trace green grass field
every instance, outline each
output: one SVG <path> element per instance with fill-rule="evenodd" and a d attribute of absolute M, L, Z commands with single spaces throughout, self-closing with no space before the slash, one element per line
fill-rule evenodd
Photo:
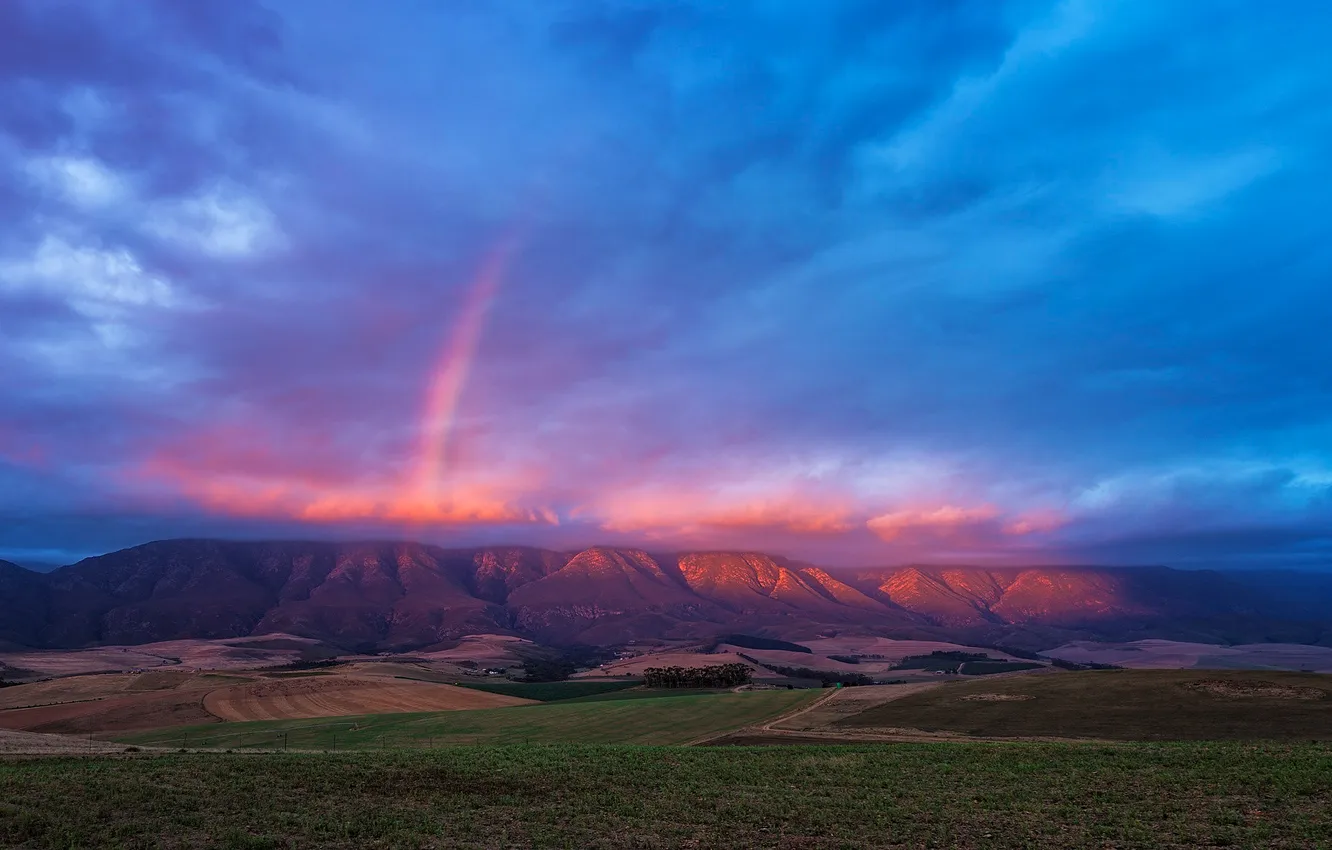
<path fill-rule="evenodd" d="M 1316 745 L 1168 744 L 1109 745 L 997 744 L 734 748 L 662 748 L 550 745 L 327 754 L 202 754 L 0 762 L 0 847 L 437 848 L 800 848 L 804 850 L 843 848 L 1028 848 L 1332 848 L 1332 748 Z"/>
<path fill-rule="evenodd" d="M 773 717 L 816 698 L 818 692 L 781 690 L 548 704 L 479 710 L 219 724 L 167 729 L 121 738 L 128 743 L 157 746 L 250 749 L 292 748 L 316 750 L 415 747 L 451 744 L 596 743 L 675 744 L 731 730 Z"/>
<path fill-rule="evenodd" d="M 573 703 L 596 702 L 697 696 L 719 694 L 730 692 L 730 688 L 712 689 L 684 688 L 655 688 L 638 687 L 630 689 L 624 689 L 560 701 L 564 703 Z"/>
<path fill-rule="evenodd" d="M 640 686 L 641 680 L 573 680 L 533 683 L 502 681 L 474 681 L 460 680 L 457 684 L 471 689 L 544 702 L 550 702 L 601 695 Z"/>
<path fill-rule="evenodd" d="M 973 661 L 963 662 L 958 665 L 958 672 L 964 675 L 989 675 L 999 673 L 1039 669 L 1047 665 L 1034 662 L 1024 661 L 1013 661 L 989 660 L 987 661 Z"/>
<path fill-rule="evenodd" d="M 1249 740 L 1332 741 L 1332 676 L 1289 672 L 1168 670 L 1107 670 L 1025 676 L 991 681 L 957 682 L 880 705 L 843 721 L 840 726 L 849 733 L 857 727 L 903 727 L 954 732 L 983 737 L 1063 737 L 1108 740 Z"/>

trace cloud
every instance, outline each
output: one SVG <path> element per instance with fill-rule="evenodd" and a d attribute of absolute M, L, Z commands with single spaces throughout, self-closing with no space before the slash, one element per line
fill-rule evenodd
<path fill-rule="evenodd" d="M 1141 166 L 1143 173 L 1111 187 L 1107 195 L 1122 210 L 1163 217 L 1185 216 L 1216 203 L 1280 168 L 1280 156 L 1273 150 L 1253 149 L 1206 159 L 1179 162 L 1165 156 L 1150 166 Z"/>
<path fill-rule="evenodd" d="M 28 258 L 7 261 L 0 265 L 0 291 L 12 294 L 32 294 L 60 299 L 80 314 L 96 319 L 113 318 L 136 308 L 168 308 L 180 305 L 181 300 L 169 282 L 145 270 L 134 255 L 124 249 L 109 249 L 88 245 L 74 245 L 57 236 L 47 235 Z"/>
<path fill-rule="evenodd" d="M 0 152 L 14 178 L 0 183 L 0 409 L 7 411 L 0 499 L 0 547 L 44 550 L 54 537 L 94 548 L 172 534 L 387 534 L 577 545 L 604 540 L 769 548 L 831 563 L 977 559 L 1225 562 L 1227 540 L 1241 563 L 1325 563 L 1331 407 L 1322 375 L 1331 356 L 1327 185 L 1332 67 L 1323 41 L 1329 14 L 1312 3 L 1267 16 L 1245 6 L 1094 2 L 576 3 L 366 7 L 236 2 L 58 4 L 0 3 L 0 25 L 14 47 L 0 55 Z M 480 322 L 466 322 L 478 268 L 506 240 L 518 244 Z M 424 440 L 439 457 L 440 497 L 422 500 L 415 482 Z M 446 416 L 426 403 L 447 350 L 467 353 L 447 383 Z"/>
<path fill-rule="evenodd" d="M 124 199 L 128 191 L 123 179 L 94 158 L 87 157 L 56 156 L 38 158 L 27 162 L 28 174 L 45 189 L 54 193 L 75 206 L 86 209 L 104 208 Z"/>
<path fill-rule="evenodd" d="M 891 542 L 910 534 L 922 532 L 938 536 L 945 536 L 977 527 L 991 522 L 999 516 L 999 510 L 992 506 L 963 507 L 945 505 L 934 509 L 894 511 L 871 518 L 865 523 L 869 529 L 885 541 Z"/>
<path fill-rule="evenodd" d="M 649 498 L 615 498 L 610 505 L 588 510 L 605 530 L 618 532 L 643 534 L 684 543 L 728 532 L 782 532 L 800 535 L 834 535 L 848 532 L 855 526 L 845 509 L 827 505 L 790 503 L 775 501 L 751 503 L 731 503 L 656 495 Z"/>
<path fill-rule="evenodd" d="M 195 196 L 156 204 L 149 212 L 145 227 L 149 233 L 178 247 L 216 259 L 244 259 L 279 249 L 284 242 L 284 238 L 271 211 L 260 200 L 231 188 L 213 187 Z"/>

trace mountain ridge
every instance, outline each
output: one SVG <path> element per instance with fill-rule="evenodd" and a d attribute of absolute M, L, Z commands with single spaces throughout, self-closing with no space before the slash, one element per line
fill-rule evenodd
<path fill-rule="evenodd" d="M 326 542 L 185 539 L 156 541 L 95 557 L 42 574 L 0 560 L 0 642 L 45 648 L 141 643 L 182 638 L 228 638 L 281 630 L 357 650 L 414 650 L 476 633 L 509 633 L 556 645 L 583 643 L 609 645 L 644 639 L 699 638 L 741 631 L 791 638 L 855 632 L 891 637 L 954 638 L 1039 649 L 1074 639 L 1115 640 L 1155 637 L 1221 642 L 1332 642 L 1332 577 L 1307 577 L 1282 585 L 1236 574 L 1151 567 L 1028 567 L 910 566 L 833 570 L 752 551 L 657 552 L 605 545 L 572 552 L 517 546 L 449 548 L 403 541 Z"/>

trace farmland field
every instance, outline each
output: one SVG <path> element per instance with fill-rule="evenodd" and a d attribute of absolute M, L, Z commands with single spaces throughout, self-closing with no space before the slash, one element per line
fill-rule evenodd
<path fill-rule="evenodd" d="M 78 735 L 105 735 L 172 726 L 193 725 L 226 721 L 291 719 L 401 711 L 439 711 L 489 708 L 527 703 L 521 698 L 427 682 L 372 675 L 374 668 L 351 667 L 348 672 L 308 671 L 294 676 L 250 673 L 200 674 L 158 670 L 139 674 L 86 675 L 6 688 L 0 694 L 0 728 Z"/>
<path fill-rule="evenodd" d="M 448 685 L 402 680 L 330 676 L 311 679 L 260 681 L 233 686 L 208 693 L 203 700 L 203 706 L 210 714 L 224 721 L 271 720 L 324 717 L 373 712 L 409 712 L 476 709 L 527 703 L 520 698 L 476 691 Z"/>
<path fill-rule="evenodd" d="M 1110 670 L 1027 676 L 972 682 L 951 682 L 873 707 L 836 724 L 847 732 L 876 729 L 916 729 L 985 737 L 1060 737 L 1117 740 L 1299 740 L 1332 741 L 1332 676 L 1284 672 L 1224 671 Z"/>
<path fill-rule="evenodd" d="M 25 847 L 234 847 L 643 848 L 647 847 L 868 848 L 1164 848 L 1207 847 L 1314 848 L 1332 846 L 1332 748 L 1323 745 L 1157 744 L 1116 745 L 956 743 L 727 749 L 544 745 L 326 754 L 199 754 L 0 762 L 0 845 Z"/>
<path fill-rule="evenodd" d="M 457 684 L 463 687 L 486 692 L 542 702 L 548 702 L 596 696 L 630 688 L 641 686 L 641 680 L 615 680 L 611 681 L 577 680 L 532 683 L 503 681 L 495 682 L 460 680 Z"/>
<path fill-rule="evenodd" d="M 123 742 L 145 745 L 250 748 L 338 749 L 420 747 L 444 744 L 583 743 L 679 744 L 767 720 L 815 699 L 818 692 L 781 690 L 547 704 L 443 713 L 387 714 L 314 720 L 235 723 L 165 729 L 124 737 Z"/>

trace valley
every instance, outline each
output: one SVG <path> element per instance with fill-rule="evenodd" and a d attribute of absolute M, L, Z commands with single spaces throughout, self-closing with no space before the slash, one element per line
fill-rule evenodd
<path fill-rule="evenodd" d="M 1043 661 L 1036 669 L 968 676 L 963 658 L 1009 656 L 989 648 L 945 642 L 845 636 L 799 643 L 732 633 L 718 639 L 626 645 L 558 682 L 521 682 L 524 663 L 549 666 L 556 651 L 510 636 L 478 635 L 430 652 L 327 657 L 331 649 L 282 635 L 177 644 L 179 658 L 220 660 L 218 670 L 169 664 L 140 671 L 67 674 L 0 690 L 0 846 L 439 847 L 459 848 L 574 846 L 622 850 L 661 845 L 833 848 L 856 847 L 1064 848 L 1224 846 L 1306 848 L 1332 839 L 1327 777 L 1331 764 L 1332 677 L 1313 673 L 1218 670 L 1072 670 Z M 736 688 L 646 688 L 640 677 L 647 668 L 747 664 L 754 682 Z M 891 684 L 832 688 L 773 672 L 795 664 L 832 673 L 851 670 Z M 144 654 L 75 650 L 82 664 L 138 663 Z M 231 651 L 267 645 L 265 665 L 245 667 Z M 40 654 L 51 671 L 78 667 L 48 651 Z"/>
<path fill-rule="evenodd" d="M 1319 596 L 1250 586 L 1243 577 L 1166 570 L 913 568 L 841 573 L 744 552 L 667 555 L 604 548 L 564 554 L 532 549 L 442 550 L 410 544 L 233 544 L 214 541 L 164 541 L 74 565 L 36 579 L 0 569 L 0 581 L 23 590 L 0 623 L 0 846 L 446 847 L 583 846 L 614 850 L 663 844 L 789 848 L 1194 846 L 1201 835 L 1215 846 L 1307 847 L 1332 839 L 1326 776 L 1332 765 L 1332 651 Z M 747 674 L 749 683 L 716 688 L 680 673 L 709 667 Z"/>

